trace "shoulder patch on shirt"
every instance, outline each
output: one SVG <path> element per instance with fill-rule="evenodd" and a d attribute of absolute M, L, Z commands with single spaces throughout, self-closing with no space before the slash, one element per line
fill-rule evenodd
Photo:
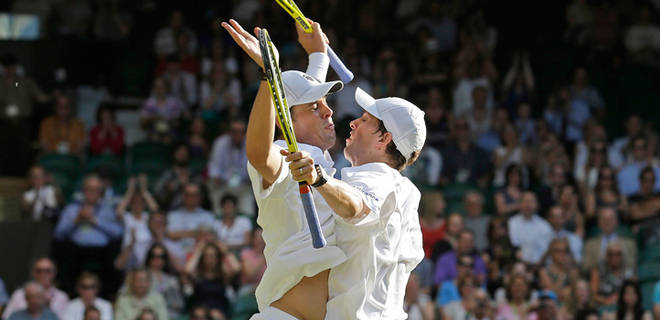
<path fill-rule="evenodd" d="M 376 196 L 374 192 L 369 192 L 365 190 L 365 186 L 363 185 L 352 185 L 352 186 L 366 196 L 370 198 L 375 201 L 381 201 Z"/>

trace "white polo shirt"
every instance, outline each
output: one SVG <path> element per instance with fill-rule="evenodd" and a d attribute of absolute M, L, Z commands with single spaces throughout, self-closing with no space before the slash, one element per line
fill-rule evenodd
<path fill-rule="evenodd" d="M 349 319 L 407 319 L 403 306 L 405 291 L 410 273 L 424 257 L 421 231 L 418 218 L 418 207 L 420 199 L 420 192 L 411 181 L 384 163 L 370 163 L 361 166 L 342 169 L 342 180 L 362 192 L 364 201 L 372 212 L 359 221 L 347 221 L 336 215 L 337 223 L 335 227 L 338 246 L 349 256 L 347 261 L 331 270 L 329 278 L 329 299 L 326 320 Z"/>
<path fill-rule="evenodd" d="M 322 230 L 327 242 L 326 246 L 320 249 L 314 249 L 309 229 L 300 197 L 298 183 L 292 179 L 288 165 L 282 156 L 281 170 L 275 182 L 267 188 L 263 188 L 263 178 L 248 161 L 248 172 L 259 211 L 257 222 L 263 229 L 262 235 L 265 243 L 264 255 L 266 260 L 267 268 L 256 290 L 256 296 L 259 310 L 262 311 L 275 301 L 279 299 L 305 276 L 310 277 L 315 275 L 324 270 L 332 268 L 340 264 L 346 260 L 346 255 L 336 246 L 335 227 L 335 221 L 330 208 L 321 195 L 317 192 L 313 193 L 313 197 Z M 320 165 L 330 174 L 334 174 L 333 163 L 328 152 L 324 152 L 318 147 L 299 143 L 299 150 L 309 152 L 315 163 Z M 278 140 L 274 144 L 278 149 L 286 149 L 286 143 L 282 140 Z"/>

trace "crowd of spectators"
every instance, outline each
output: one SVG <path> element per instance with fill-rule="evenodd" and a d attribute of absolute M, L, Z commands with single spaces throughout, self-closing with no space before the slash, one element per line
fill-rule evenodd
<path fill-rule="evenodd" d="M 418 162 L 404 172 L 422 191 L 420 216 L 425 258 L 413 272 L 406 290 L 405 307 L 411 319 L 660 319 L 660 149 L 655 115 L 643 98 L 659 104 L 652 79 L 634 71 L 641 69 L 654 74 L 660 67 L 659 2 L 582 0 L 522 4 L 514 1 L 365 1 L 348 3 L 329 1 L 297 1 L 307 15 L 320 21 L 333 46 L 357 77 L 340 92 L 329 97 L 339 137 L 331 151 L 337 170 L 349 165 L 342 152 L 349 121 L 362 113 L 352 96 L 358 86 L 377 97 L 400 96 L 417 103 L 425 112 L 429 137 Z M 30 186 L 20 199 L 22 215 L 26 220 L 52 222 L 52 255 L 34 260 L 29 281 L 9 295 L 0 278 L 0 313 L 3 319 L 121 319 L 247 319 L 255 310 L 254 291 L 266 267 L 256 208 L 246 170 L 245 141 L 246 121 L 259 81 L 253 65 L 219 28 L 218 19 L 236 18 L 243 26 L 267 26 L 279 49 L 284 69 L 303 69 L 308 61 L 296 43 L 292 20 L 273 2 L 250 0 L 171 6 L 158 0 L 44 1 L 13 0 L 8 7 L 15 12 L 36 14 L 44 20 L 43 37 L 75 44 L 92 43 L 107 55 L 73 64 L 64 60 L 54 79 L 31 79 L 28 65 L 11 54 L 3 55 L 0 81 L 0 173 L 27 175 Z M 126 88 L 109 80 L 113 68 L 119 68 L 150 85 Z M 129 126 L 117 120 L 128 92 L 141 101 L 133 109 L 138 119 Z M 125 52 L 148 51 L 146 65 Z M 164 22 L 158 28 L 146 26 L 147 17 Z M 628 74 L 627 82 L 619 83 L 617 77 Z M 136 131 L 143 141 L 132 143 Z"/>

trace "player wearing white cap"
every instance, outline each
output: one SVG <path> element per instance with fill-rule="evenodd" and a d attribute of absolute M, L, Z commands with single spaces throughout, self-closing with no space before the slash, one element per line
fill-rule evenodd
<path fill-rule="evenodd" d="M 246 136 L 246 149 L 248 161 L 248 171 L 259 210 L 257 222 L 263 229 L 262 235 L 266 244 L 264 252 L 267 268 L 256 291 L 256 295 L 260 313 L 251 319 L 283 320 L 288 319 L 323 319 L 328 298 L 328 282 L 329 270 L 346 260 L 346 256 L 336 245 L 335 224 L 330 207 L 322 197 L 314 194 L 314 200 L 322 230 L 327 242 L 326 246 L 320 249 L 313 248 L 309 229 L 304 217 L 304 210 L 300 199 L 298 183 L 289 177 L 290 171 L 279 151 L 286 148 L 286 143 L 280 140 L 273 143 L 275 127 L 275 110 L 268 87 L 267 82 L 262 80 L 249 119 Z M 299 148 L 307 153 L 315 162 L 330 172 L 334 172 L 332 159 L 327 151 L 335 142 L 336 136 L 332 119 L 332 112 L 325 99 L 326 95 L 340 90 L 344 87 L 340 81 L 325 82 L 329 60 L 326 54 L 326 42 L 319 25 L 314 23 L 314 33 L 305 34 L 297 24 L 299 40 L 309 55 L 309 66 L 306 73 L 295 71 L 287 71 L 282 74 L 286 97 L 290 105 L 291 117 Z M 263 64 L 257 39 L 242 28 L 236 21 L 222 24 L 241 48 L 263 69 Z"/>
<path fill-rule="evenodd" d="M 407 315 L 403 308 L 405 289 L 410 273 L 423 258 L 422 237 L 418 218 L 419 190 L 399 172 L 416 160 L 423 146 L 426 136 L 423 111 L 411 103 L 401 98 L 385 98 L 376 100 L 358 88 L 356 92 L 357 103 L 365 110 L 362 116 L 350 123 L 351 131 L 343 153 L 353 166 L 342 170 L 342 180 L 337 180 L 326 174 L 310 155 L 303 152 L 289 154 L 286 159 L 295 180 L 308 182 L 324 197 L 337 216 L 335 230 L 338 245 L 349 256 L 347 261 L 331 270 L 329 280 L 329 298 L 326 319 L 405 319 Z"/>

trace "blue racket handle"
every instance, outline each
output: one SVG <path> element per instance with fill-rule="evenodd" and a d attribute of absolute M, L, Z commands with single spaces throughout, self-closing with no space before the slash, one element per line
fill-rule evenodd
<path fill-rule="evenodd" d="M 353 73 L 348 69 L 332 49 L 329 45 L 327 48 L 327 53 L 330 60 L 330 64 L 334 71 L 336 72 L 343 83 L 348 83 L 352 81 L 354 77 Z"/>
<path fill-rule="evenodd" d="M 314 248 L 321 248 L 326 245 L 326 241 L 323 235 L 316 211 L 311 192 L 311 187 L 302 181 L 299 186 L 300 194 L 305 213 L 306 218 L 312 238 Z"/>

